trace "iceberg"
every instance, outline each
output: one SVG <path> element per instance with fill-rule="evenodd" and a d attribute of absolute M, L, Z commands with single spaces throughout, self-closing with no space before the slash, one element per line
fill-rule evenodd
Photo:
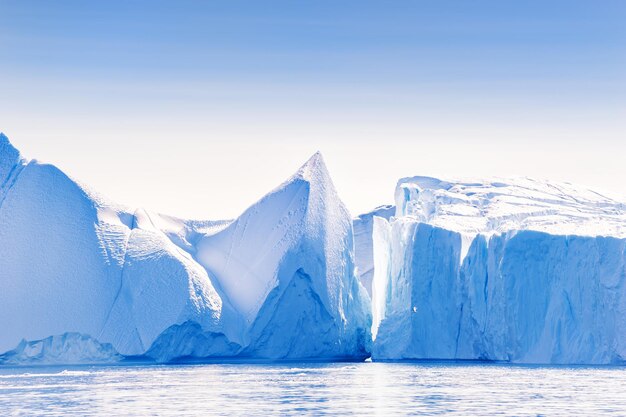
<path fill-rule="evenodd" d="M 384 205 L 376 208 L 370 212 L 362 214 L 353 219 L 354 240 L 355 248 L 355 262 L 360 280 L 370 297 L 372 296 L 372 289 L 374 274 L 374 253 L 373 240 L 374 218 L 378 216 L 387 220 L 395 214 L 395 207 L 391 205 Z"/>
<path fill-rule="evenodd" d="M 218 234 L 205 234 L 197 243 L 197 260 L 208 270 L 214 273 L 225 298 L 230 301 L 242 319 L 247 330 L 242 354 L 258 357 L 329 359 L 366 359 L 371 347 L 370 327 L 371 323 L 369 300 L 355 273 L 352 226 L 350 214 L 337 195 L 321 155 L 317 152 L 294 176 L 260 200 Z"/>
<path fill-rule="evenodd" d="M 143 357 L 160 362 L 221 358 L 347 360 L 364 360 L 371 350 L 371 316 L 369 300 L 355 273 L 351 216 L 338 197 L 320 153 L 316 154 L 293 176 L 234 220 L 212 221 L 187 220 L 117 204 L 64 174 L 55 166 L 23 158 L 6 136 L 0 134 L 0 329 L 0 363 L 70 363 L 114 361 L 130 357 Z"/>
<path fill-rule="evenodd" d="M 0 355 L 0 364 L 16 366 L 23 365 L 78 365 L 87 363 L 92 364 L 110 364 L 123 361 L 123 357 L 116 352 L 110 344 L 102 344 L 88 336 L 77 333 L 67 333 L 62 335 L 51 336 L 46 339 L 28 342 L 24 340 L 13 350 Z"/>
<path fill-rule="evenodd" d="M 529 179 L 464 181 L 420 177 L 402 178 L 395 189 L 395 206 L 383 206 L 353 219 L 337 194 L 320 153 L 315 154 L 296 173 L 233 220 L 188 220 L 114 203 L 51 165 L 24 158 L 4 135 L 0 137 L 0 365 L 41 364 L 114 363 L 127 360 L 145 360 L 159 362 L 233 360 L 363 360 L 371 355 L 374 360 L 473 360 L 557 364 L 626 364 L 626 203 L 581 187 Z"/>
<path fill-rule="evenodd" d="M 396 215 L 389 220 L 375 217 L 373 243 L 376 254 L 373 303 L 375 341 L 373 351 L 373 360 L 435 359 L 444 360 L 484 360 L 520 363 L 571 364 L 623 364 L 626 359 L 626 205 L 618 200 L 572 185 L 522 179 L 511 181 L 446 181 L 425 177 L 400 179 L 396 189 Z"/>

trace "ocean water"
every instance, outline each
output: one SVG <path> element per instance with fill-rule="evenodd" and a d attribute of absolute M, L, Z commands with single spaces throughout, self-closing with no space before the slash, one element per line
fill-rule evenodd
<path fill-rule="evenodd" d="M 617 367 L 537 367 L 482 364 L 433 363 L 364 363 L 301 364 L 230 364 L 141 366 L 0 368 L 0 415 L 78 415 L 125 416 L 158 415 L 194 416 L 340 415 L 377 416 L 407 415 L 456 415 L 460 416 L 487 415 L 547 415 L 551 416 L 594 415 L 626 415 L 626 369 Z"/>

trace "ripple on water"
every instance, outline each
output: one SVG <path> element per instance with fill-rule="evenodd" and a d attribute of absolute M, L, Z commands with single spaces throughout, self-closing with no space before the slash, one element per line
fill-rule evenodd
<path fill-rule="evenodd" d="M 16 368 L 0 368 L 0 411 L 10 415 L 213 415 L 246 415 L 250 416 L 315 414 L 320 415 L 451 415 L 461 416 L 484 415 L 626 415 L 626 396 L 622 393 L 626 382 L 626 368 L 594 368 L 505 366 L 484 364 L 427 364 L 361 363 L 357 364 L 223 364 L 176 366 L 130 366 L 20 369 Z"/>

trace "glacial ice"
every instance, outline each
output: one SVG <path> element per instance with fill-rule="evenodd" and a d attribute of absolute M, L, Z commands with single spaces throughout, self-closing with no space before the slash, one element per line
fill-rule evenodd
<path fill-rule="evenodd" d="M 72 179 L 52 165 L 24 159 L 4 135 L 0 134 L 0 335 L 0 362 L 98 362 L 110 358 L 144 356 L 160 362 L 188 359 L 231 358 L 361 360 L 369 356 L 371 347 L 369 298 L 355 275 L 351 217 L 337 196 L 321 156 L 317 153 L 292 177 L 233 221 L 191 221 L 115 204 Z"/>
<path fill-rule="evenodd" d="M 400 179 L 396 191 L 396 216 L 389 221 L 376 217 L 373 238 L 374 251 L 379 254 L 375 264 L 373 310 L 376 337 L 373 352 L 373 360 L 424 359 L 454 359 L 507 361 L 520 363 L 601 364 L 625 363 L 626 357 L 626 206 L 617 200 L 567 184 L 556 184 L 525 179 L 512 182 L 455 182 L 423 177 Z"/>
<path fill-rule="evenodd" d="M 377 217 L 388 219 L 395 214 L 395 207 L 391 205 L 383 205 L 370 212 L 359 215 L 353 221 L 355 253 L 355 262 L 360 280 L 370 297 L 372 296 L 372 286 L 374 275 L 374 251 L 372 237 L 373 239 L 374 218 Z"/>
<path fill-rule="evenodd" d="M 44 364 L 77 365 L 86 363 L 93 364 L 109 364 L 122 361 L 123 357 L 116 352 L 110 344 L 102 344 L 88 336 L 77 333 L 68 333 L 61 335 L 51 336 L 46 339 L 28 342 L 23 339 L 15 349 L 0 355 L 0 365 L 40 365 Z"/>
<path fill-rule="evenodd" d="M 485 234 L 502 233 L 514 230 L 534 230 L 556 235 L 609 236 L 626 238 L 626 203 L 590 190 L 567 183 L 558 183 L 522 178 L 492 181 L 445 181 L 428 177 L 412 177 L 399 180 L 395 196 L 397 207 L 396 216 L 409 216 L 426 223 L 465 234 Z"/>
<path fill-rule="evenodd" d="M 244 335 L 242 355 L 275 358 L 347 359 L 368 357 L 371 346 L 369 300 L 355 274 L 352 227 L 349 213 L 337 195 L 321 155 L 317 153 L 291 178 L 250 208 L 218 234 L 202 236 L 197 245 L 197 260 L 208 270 L 213 272 L 224 294 L 240 315 L 248 332 Z"/>
<path fill-rule="evenodd" d="M 617 199 L 575 186 L 528 179 L 485 181 L 447 181 L 426 177 L 403 178 L 397 184 L 395 206 L 383 206 L 352 220 L 335 190 L 320 154 L 316 154 L 293 175 L 234 220 L 203 221 L 187 220 L 116 204 L 72 179 L 52 165 L 25 159 L 0 133 L 0 364 L 41 364 L 110 363 L 132 358 L 160 362 L 218 360 L 364 360 L 371 353 L 374 360 L 432 359 L 509 361 L 518 363 L 607 364 L 626 363 L 626 205 Z"/>

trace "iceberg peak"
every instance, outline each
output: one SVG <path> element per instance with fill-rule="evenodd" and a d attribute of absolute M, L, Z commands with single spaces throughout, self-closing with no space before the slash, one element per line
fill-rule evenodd
<path fill-rule="evenodd" d="M 297 172 L 296 177 L 311 181 L 313 179 L 321 178 L 325 178 L 330 177 L 322 155 L 320 151 L 318 151 L 310 157 L 301 167 Z"/>
<path fill-rule="evenodd" d="M 238 218 L 230 222 L 188 221 L 141 210 L 131 210 L 99 197 L 84 188 L 52 165 L 25 162 L 2 134 L 0 147 L 0 275 L 4 280 L 0 298 L 0 363 L 113 361 L 125 356 L 142 356 L 158 362 L 187 358 L 233 357 L 283 359 L 366 359 L 371 349 L 369 301 L 354 272 L 351 217 L 336 194 L 320 152 L 313 155 L 291 178 L 256 202 Z"/>

